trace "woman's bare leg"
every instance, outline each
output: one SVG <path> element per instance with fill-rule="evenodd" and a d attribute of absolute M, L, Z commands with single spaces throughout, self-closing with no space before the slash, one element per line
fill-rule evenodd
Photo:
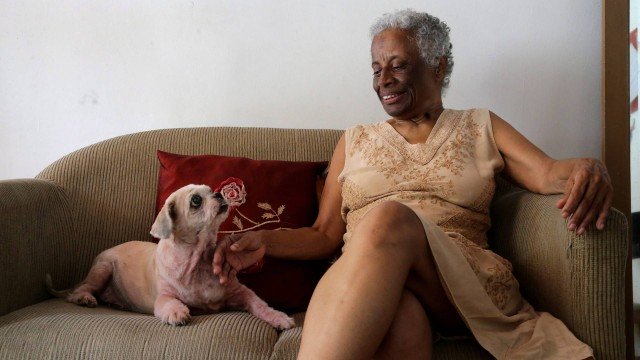
<path fill-rule="evenodd" d="M 358 226 L 344 253 L 321 279 L 314 293 L 306 315 L 299 358 L 304 359 L 371 359 L 385 337 L 392 323 L 406 284 L 427 310 L 452 308 L 440 283 L 421 222 L 409 208 L 396 202 L 386 202 L 371 210 Z M 413 291 L 412 287 L 419 287 L 419 292 Z M 451 320 L 457 316 L 455 308 Z"/>
<path fill-rule="evenodd" d="M 410 360 L 415 359 L 428 360 L 432 358 L 433 348 L 433 342 L 431 328 L 428 317 L 420 303 L 411 292 L 404 290 L 399 305 L 392 323 L 384 339 L 372 359 L 378 360 L 387 359 L 397 359 Z"/>

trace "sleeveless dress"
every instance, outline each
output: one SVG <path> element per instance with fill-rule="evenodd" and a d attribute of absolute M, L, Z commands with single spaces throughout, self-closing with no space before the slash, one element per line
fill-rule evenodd
<path fill-rule="evenodd" d="M 495 144 L 488 109 L 456 110 L 445 109 L 438 119 L 425 143 L 410 144 L 387 122 L 355 126 L 345 131 L 345 165 L 338 179 L 342 189 L 342 216 L 347 225 L 343 249 L 349 246 L 349 241 L 355 228 L 368 211 L 385 201 L 397 201 L 412 209 L 421 221 L 443 285 L 448 291 L 452 302 L 478 342 L 495 357 L 501 359 L 583 359 L 593 355 L 592 349 L 577 339 L 561 321 L 544 312 L 536 312 L 521 296 L 518 282 L 513 276 L 511 263 L 488 249 L 486 233 L 490 226 L 489 206 L 495 191 L 495 176 L 504 168 L 504 162 Z"/>

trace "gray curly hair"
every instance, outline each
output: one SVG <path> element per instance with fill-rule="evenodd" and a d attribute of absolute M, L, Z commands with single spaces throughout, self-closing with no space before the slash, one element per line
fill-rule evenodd
<path fill-rule="evenodd" d="M 371 39 L 386 29 L 400 29 L 410 31 L 413 35 L 421 57 L 427 65 L 433 68 L 438 68 L 440 57 L 445 57 L 447 64 L 442 85 L 443 92 L 448 87 L 454 63 L 452 52 L 452 45 L 450 41 L 449 34 L 450 29 L 447 24 L 435 17 L 426 13 L 417 12 L 411 9 L 404 10 L 398 10 L 393 13 L 386 13 L 376 20 L 370 29 Z"/>

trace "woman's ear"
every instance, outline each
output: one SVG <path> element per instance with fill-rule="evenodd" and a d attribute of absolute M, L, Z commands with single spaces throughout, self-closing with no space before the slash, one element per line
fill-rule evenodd
<path fill-rule="evenodd" d="M 174 219 L 175 219 L 175 208 L 174 210 L 175 203 L 172 201 L 164 205 L 160 211 L 151 229 L 150 234 L 155 237 L 159 239 L 166 239 L 170 237 L 172 232 Z"/>
<path fill-rule="evenodd" d="M 441 83 L 444 79 L 447 66 L 447 61 L 446 57 L 442 56 L 444 57 L 440 57 L 438 67 L 437 67 L 435 72 L 437 81 Z"/>

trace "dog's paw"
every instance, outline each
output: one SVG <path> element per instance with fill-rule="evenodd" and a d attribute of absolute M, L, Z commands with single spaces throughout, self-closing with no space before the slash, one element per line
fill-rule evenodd
<path fill-rule="evenodd" d="M 157 318 L 158 316 L 162 322 L 174 326 L 182 326 L 187 324 L 191 319 L 188 307 L 181 303 L 177 302 L 173 302 L 165 306 L 160 313 L 156 314 Z"/>
<path fill-rule="evenodd" d="M 279 311 L 274 310 L 265 315 L 264 320 L 274 327 L 279 330 L 284 330 L 289 329 L 295 326 L 295 322 L 293 318 L 289 317 L 288 315 L 284 313 Z"/>
<path fill-rule="evenodd" d="M 92 308 L 97 306 L 97 301 L 95 297 L 91 293 L 87 292 L 74 292 L 69 294 L 66 300 L 71 303 L 75 303 L 75 304 Z"/>

